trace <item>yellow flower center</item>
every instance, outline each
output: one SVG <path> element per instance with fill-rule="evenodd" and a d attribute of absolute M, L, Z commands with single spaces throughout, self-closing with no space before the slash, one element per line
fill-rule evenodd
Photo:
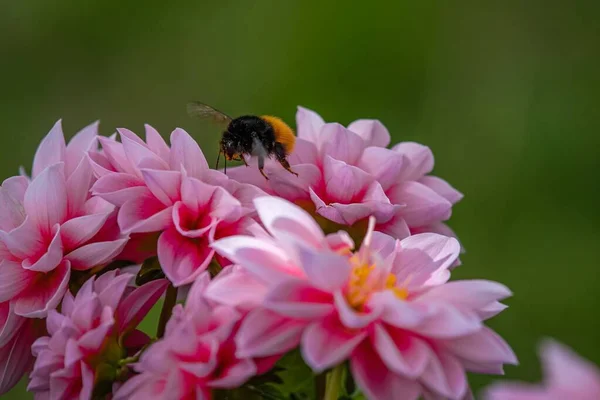
<path fill-rule="evenodd" d="M 378 270 L 376 265 L 361 260 L 356 253 L 350 259 L 352 266 L 352 270 L 346 293 L 346 298 L 349 304 L 357 311 L 362 311 L 365 304 L 372 293 L 387 290 L 392 291 L 395 296 L 400 299 L 405 299 L 409 296 L 407 289 L 398 286 L 396 276 L 391 273 L 385 275 Z"/>

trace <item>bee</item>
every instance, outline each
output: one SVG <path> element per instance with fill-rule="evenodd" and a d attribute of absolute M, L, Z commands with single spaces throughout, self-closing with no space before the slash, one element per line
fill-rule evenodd
<path fill-rule="evenodd" d="M 272 116 L 262 116 L 246 115 L 233 118 L 212 107 L 200 102 L 192 102 L 187 104 L 187 111 L 191 116 L 211 120 L 226 127 L 222 135 L 216 163 L 217 170 L 221 154 L 225 157 L 225 174 L 227 166 L 227 160 L 242 161 L 248 167 L 245 155 L 257 157 L 259 171 L 264 178 L 269 180 L 264 171 L 265 159 L 274 157 L 284 169 L 297 176 L 299 175 L 292 170 L 287 157 L 293 150 L 296 138 L 292 129 L 280 118 Z"/>

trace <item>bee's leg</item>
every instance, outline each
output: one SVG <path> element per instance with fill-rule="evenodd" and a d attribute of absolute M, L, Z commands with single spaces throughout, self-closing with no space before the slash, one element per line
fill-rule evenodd
<path fill-rule="evenodd" d="M 258 158 L 258 167 L 259 171 L 263 177 L 267 180 L 269 180 L 269 179 L 264 172 L 264 162 L 265 160 L 263 156 L 261 155 L 260 155 L 256 158 Z"/>
<path fill-rule="evenodd" d="M 250 166 L 249 165 L 246 160 L 244 156 L 242 155 L 240 155 L 240 158 L 242 162 L 243 162 L 246 167 Z"/>
<path fill-rule="evenodd" d="M 285 151 L 283 147 L 280 143 L 276 143 L 274 149 L 274 153 L 276 157 L 278 162 L 281 164 L 284 169 L 293 174 L 299 177 L 298 173 L 294 172 L 291 168 L 290 164 L 287 160 Z"/>
<path fill-rule="evenodd" d="M 216 169 L 218 170 L 221 153 L 221 151 L 220 149 L 217 157 L 215 170 Z"/>

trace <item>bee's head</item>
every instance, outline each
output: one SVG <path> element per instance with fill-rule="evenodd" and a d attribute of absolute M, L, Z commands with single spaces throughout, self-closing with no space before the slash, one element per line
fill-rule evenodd
<path fill-rule="evenodd" d="M 229 133 L 230 132 L 225 132 L 221 141 L 221 151 L 227 159 L 231 160 L 235 156 L 241 153 L 240 145 L 239 141 L 233 139 Z"/>

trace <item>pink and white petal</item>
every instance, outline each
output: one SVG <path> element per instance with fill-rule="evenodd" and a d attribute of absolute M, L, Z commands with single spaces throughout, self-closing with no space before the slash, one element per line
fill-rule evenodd
<path fill-rule="evenodd" d="M 432 171 L 434 164 L 433 154 L 428 147 L 414 142 L 402 142 L 392 147 L 392 150 L 402 154 L 406 160 L 403 165 L 402 181 L 417 180 Z"/>
<path fill-rule="evenodd" d="M 399 328 L 412 329 L 423 323 L 430 314 L 427 309 L 398 298 L 392 291 L 387 290 L 372 294 L 367 303 L 368 308 L 374 310 L 379 310 L 379 316 L 382 320 L 391 325 Z"/>
<path fill-rule="evenodd" d="M 402 217 L 402 208 L 389 221 L 382 223 L 376 224 L 376 230 L 379 231 L 396 239 L 403 239 L 411 235 L 411 231 L 406 222 Z"/>
<path fill-rule="evenodd" d="M 126 173 L 141 178 L 139 171 L 135 168 L 127 157 L 122 143 L 117 142 L 114 138 L 109 138 L 98 136 L 98 140 L 102 146 L 103 153 L 109 161 L 112 167 L 118 172 Z"/>
<path fill-rule="evenodd" d="M 133 233 L 155 232 L 163 230 L 172 224 L 172 207 L 167 207 L 159 201 L 150 193 L 146 193 L 128 201 L 120 208 L 118 216 L 118 223 L 121 230 L 124 234 Z"/>
<path fill-rule="evenodd" d="M 1 243 L 7 247 L 4 252 L 8 251 L 11 255 L 21 259 L 26 259 L 35 254 L 39 254 L 45 250 L 46 246 L 45 241 L 36 225 L 28 215 L 22 224 L 18 227 L 9 232 L 0 231 L 0 235 Z"/>
<path fill-rule="evenodd" d="M 29 185 L 30 181 L 26 177 L 22 176 L 13 176 L 6 179 L 2 182 L 2 187 L 10 197 L 14 199 L 18 204 L 23 202 L 26 190 Z"/>
<path fill-rule="evenodd" d="M 337 202 L 346 204 L 361 201 L 367 191 L 369 186 L 374 180 L 373 176 L 359 168 L 333 158 L 328 155 L 324 158 L 323 170 L 325 190 L 330 202 Z"/>
<path fill-rule="evenodd" d="M 96 139 L 98 132 L 99 121 L 96 121 L 85 127 L 72 137 L 66 147 L 65 160 L 66 176 L 69 177 L 86 157 L 87 152 L 93 150 L 94 145 L 98 146 Z"/>
<path fill-rule="evenodd" d="M 298 106 L 296 117 L 297 129 L 298 137 L 300 138 L 316 144 L 318 140 L 318 137 L 322 127 L 325 123 L 323 119 L 315 112 L 306 108 Z"/>
<path fill-rule="evenodd" d="M 429 358 L 433 355 L 432 351 L 424 341 L 408 333 L 407 331 L 390 327 L 385 327 L 381 324 L 375 324 L 371 336 L 372 346 L 386 366 L 395 373 L 408 378 L 414 379 L 420 376 L 426 368 Z"/>
<path fill-rule="evenodd" d="M 365 141 L 357 134 L 347 129 L 343 126 L 337 123 L 327 123 L 321 127 L 318 139 L 318 145 L 321 157 L 329 156 L 337 160 L 339 160 L 351 165 L 354 165 L 358 162 L 365 147 Z"/>
<path fill-rule="evenodd" d="M 31 353 L 31 347 L 36 337 L 35 333 L 32 329 L 28 329 L 30 325 L 28 323 L 20 332 L 19 334 L 14 336 L 12 340 L 4 346 L 0 347 L 0 396 L 6 393 L 19 382 L 22 377 L 30 368 L 33 365 L 34 359 Z"/>
<path fill-rule="evenodd" d="M 468 388 L 466 376 L 465 372 L 460 362 L 450 355 L 442 353 L 430 358 L 427 367 L 421 376 L 421 382 L 435 393 L 442 396 L 443 398 L 462 399 L 466 393 Z"/>
<path fill-rule="evenodd" d="M 94 372 L 91 367 L 84 363 L 80 363 L 82 385 L 81 390 L 79 393 L 81 399 L 92 398 L 92 395 L 94 387 Z"/>
<path fill-rule="evenodd" d="M 119 332 L 123 332 L 138 325 L 164 293 L 169 283 L 165 278 L 147 283 L 136 289 L 124 299 L 117 309 L 117 320 L 119 324 Z"/>
<path fill-rule="evenodd" d="M 46 272 L 51 271 L 59 265 L 63 258 L 63 244 L 61 239 L 60 226 L 57 224 L 55 228 L 56 232 L 45 253 L 33 263 L 29 258 L 22 262 L 22 267 L 31 271 Z"/>
<path fill-rule="evenodd" d="M 146 141 L 149 148 L 162 159 L 169 162 L 170 155 L 170 151 L 169 147 L 164 140 L 157 130 L 148 124 L 144 124 L 145 129 Z"/>
<path fill-rule="evenodd" d="M 363 342 L 355 351 L 351 359 L 351 372 L 358 386 L 368 399 L 373 400 L 416 400 L 421 393 L 421 387 L 416 381 L 401 377 L 389 370 L 372 348 L 368 342 Z"/>
<path fill-rule="evenodd" d="M 355 245 L 353 240 L 349 234 L 345 231 L 340 231 L 326 235 L 325 240 L 331 250 L 336 252 L 340 254 L 347 254 L 354 249 Z"/>
<path fill-rule="evenodd" d="M 442 179 L 438 177 L 432 176 L 424 176 L 418 181 L 433 190 L 453 204 L 457 203 L 463 198 L 463 194 L 458 191 L 452 187 L 449 183 Z"/>
<path fill-rule="evenodd" d="M 176 287 L 193 282 L 195 278 L 205 271 L 213 257 L 214 251 L 209 245 L 206 238 L 190 239 L 179 234 L 175 228 L 169 228 L 162 233 L 158 241 L 158 255 L 160 263 L 166 276 Z"/>
<path fill-rule="evenodd" d="M 83 244 L 97 234 L 104 225 L 111 214 L 109 213 L 96 214 L 86 215 L 68 220 L 60 228 L 60 234 L 65 252 L 68 252 Z"/>
<path fill-rule="evenodd" d="M 2 260 L 0 263 L 0 302 L 6 302 L 16 297 L 29 288 L 36 278 L 38 274 L 34 272 L 22 268 L 21 264 L 18 262 L 14 262 L 7 260 Z"/>
<path fill-rule="evenodd" d="M 340 320 L 345 327 L 352 329 L 360 329 L 364 328 L 380 317 L 382 310 L 376 303 L 369 309 L 359 313 L 350 306 L 341 291 L 334 292 L 334 301 Z"/>
<path fill-rule="evenodd" d="M 44 234 L 50 234 L 55 224 L 64 222 L 67 216 L 67 188 L 64 173 L 64 163 L 59 163 L 50 166 L 43 170 L 32 182 L 29 186 L 25 194 L 24 203 L 25 212 Z"/>
<path fill-rule="evenodd" d="M 249 313 L 242 323 L 235 338 L 237 348 L 236 357 L 240 358 L 257 357 L 265 357 L 284 353 L 298 346 L 300 342 L 302 333 L 308 323 L 280 316 L 271 311 L 258 308 Z"/>
<path fill-rule="evenodd" d="M 106 175 L 111 174 L 116 172 L 110 162 L 103 153 L 97 152 L 88 152 L 85 157 L 90 164 L 94 175 L 97 178 L 99 178 Z"/>
<path fill-rule="evenodd" d="M 356 347 L 366 338 L 368 334 L 366 330 L 358 331 L 349 330 L 344 326 L 340 322 L 335 316 L 331 316 L 312 323 L 306 328 L 302 336 L 301 347 L 302 355 L 304 360 L 311 368 L 314 372 L 319 373 L 329 368 L 342 363 L 349 358 Z"/>
<path fill-rule="evenodd" d="M 144 181 L 154 196 L 166 206 L 173 205 L 176 201 L 180 199 L 181 187 L 181 172 L 177 171 L 141 169 Z"/>
<path fill-rule="evenodd" d="M 592 396 L 600 394 L 600 370 L 597 366 L 577 355 L 574 351 L 552 339 L 544 339 L 539 346 L 539 353 L 541 357 L 545 374 L 545 378 L 554 387 L 568 390 L 574 393 L 581 393 L 586 392 Z"/>
<path fill-rule="evenodd" d="M 146 144 L 140 137 L 130 130 L 125 128 L 117 128 L 117 131 L 123 142 L 123 138 L 126 138 L 142 146 L 147 148 L 148 147 Z"/>
<path fill-rule="evenodd" d="M 391 138 L 388 130 L 379 120 L 369 119 L 360 119 L 362 120 L 357 120 L 348 125 L 348 129 L 357 134 L 364 140 L 367 146 L 387 147 L 389 145 Z"/>
<path fill-rule="evenodd" d="M 246 236 L 236 236 L 234 237 L 228 237 L 216 241 L 211 245 L 219 254 L 234 263 L 242 266 L 255 276 L 260 279 L 269 284 L 275 284 L 293 277 L 304 277 L 304 273 L 302 269 L 293 264 L 283 249 L 267 239 L 263 238 L 257 238 Z"/>
<path fill-rule="evenodd" d="M 423 184 L 413 181 L 409 181 L 398 185 L 393 188 L 388 192 L 388 196 L 392 203 L 397 204 L 406 205 L 402 212 L 402 216 L 410 227 L 417 227 L 426 225 L 441 221 L 450 218 L 453 204 Z"/>
<path fill-rule="evenodd" d="M 162 159 L 148 148 L 144 142 L 139 137 L 132 133 L 132 136 L 138 140 L 134 140 L 130 137 L 122 135 L 123 130 L 119 129 L 118 130 L 121 135 L 121 139 L 125 153 L 127 157 L 134 167 L 140 168 L 141 161 L 144 161 L 146 167 L 152 166 L 155 169 L 168 169 L 169 167 L 166 161 Z"/>
<path fill-rule="evenodd" d="M 384 190 L 387 190 L 400 181 L 404 159 L 402 155 L 389 149 L 378 147 L 367 147 L 364 151 L 358 163 L 358 166 L 373 176 L 381 185 Z"/>
<path fill-rule="evenodd" d="M 287 200 L 294 202 L 301 200 L 310 200 L 309 188 L 317 186 L 321 179 L 321 172 L 316 165 L 308 164 L 299 164 L 292 167 L 293 171 L 299 174 L 297 177 L 291 176 L 290 173 L 282 168 L 273 170 L 269 175 L 269 184 L 275 194 Z"/>
<path fill-rule="evenodd" d="M 60 302 L 67 288 L 70 276 L 70 263 L 65 259 L 57 268 L 50 272 L 45 274 L 38 273 L 34 282 L 13 301 L 15 313 L 24 317 L 33 318 L 42 318 L 46 316 L 49 310 L 55 309 Z"/>
<path fill-rule="evenodd" d="M 293 152 L 288 156 L 288 160 L 295 169 L 298 164 L 318 165 L 318 153 L 316 145 L 316 142 L 309 141 L 298 136 L 295 143 Z"/>
<path fill-rule="evenodd" d="M 35 179 L 43 170 L 52 165 L 65 161 L 66 146 L 62 129 L 62 121 L 58 120 L 41 142 L 36 151 L 33 162 L 32 177 Z"/>
<path fill-rule="evenodd" d="M 80 163 L 69 176 L 66 182 L 67 191 L 68 213 L 69 216 L 80 215 L 86 201 L 90 196 L 90 188 L 94 177 L 92 168 L 88 160 L 84 158 L 80 162 Z"/>
<path fill-rule="evenodd" d="M 268 288 L 265 284 L 243 269 L 236 266 L 230 266 L 222 270 L 211 282 L 206 289 L 204 296 L 210 300 L 222 304 L 243 309 L 252 309 L 261 304 L 267 293 Z"/>
<path fill-rule="evenodd" d="M 116 310 L 127 288 L 132 282 L 133 275 L 127 273 L 115 274 L 110 273 L 114 271 L 109 271 L 98 277 L 94 283 L 94 290 L 97 294 L 100 305 L 108 307 L 112 310 Z"/>
<path fill-rule="evenodd" d="M 312 216 L 301 208 L 286 200 L 275 197 L 265 196 L 254 200 L 255 206 L 262 223 L 271 234 L 276 237 L 280 233 L 285 233 L 317 248 L 322 247 L 324 236 L 323 232 Z"/>
<path fill-rule="evenodd" d="M 173 224 L 179 233 L 181 235 L 190 238 L 198 238 L 207 234 L 219 221 L 206 214 L 197 215 L 194 211 L 189 210 L 182 202 L 176 202 L 172 209 L 172 216 Z"/>
<path fill-rule="evenodd" d="M 512 350 L 502 338 L 492 330 L 486 327 L 482 327 L 479 331 L 467 336 L 459 337 L 443 341 L 444 347 L 458 357 L 475 362 L 488 364 L 495 363 L 500 363 L 516 365 L 518 364 L 517 358 Z"/>
<path fill-rule="evenodd" d="M 330 293 L 342 288 L 349 279 L 351 268 L 347 257 L 338 254 L 334 252 L 313 250 L 302 246 L 297 246 L 298 254 L 301 265 L 311 285 L 314 287 Z"/>
<path fill-rule="evenodd" d="M 512 292 L 505 286 L 497 282 L 482 280 L 462 280 L 458 281 L 454 281 L 433 287 L 420 295 L 413 301 L 418 302 L 438 302 L 446 304 L 450 304 L 466 311 L 478 311 L 496 303 L 497 301 L 511 296 Z"/>
<path fill-rule="evenodd" d="M 258 373 L 255 363 L 251 360 L 247 359 L 242 359 L 225 366 L 225 368 L 221 370 L 219 377 L 211 379 L 207 386 L 218 388 L 235 388 L 240 386 L 250 378 Z"/>
<path fill-rule="evenodd" d="M 203 211 L 209 204 L 214 193 L 218 187 L 213 185 L 207 184 L 197 179 L 188 177 L 183 180 L 181 188 L 181 200 L 193 214 L 197 214 Z"/>
<path fill-rule="evenodd" d="M 150 194 L 149 190 L 142 179 L 134 175 L 123 173 L 110 173 L 99 178 L 94 184 L 91 189 L 92 194 L 98 196 L 115 205 L 116 206 L 120 207 L 126 202 L 136 198 L 141 195 Z"/>
<path fill-rule="evenodd" d="M 426 304 L 429 318 L 424 322 L 412 330 L 422 335 L 438 339 L 456 339 L 476 333 L 482 328 L 482 323 L 478 316 L 474 313 L 462 312 L 451 305 L 447 305 L 442 303 Z"/>
<path fill-rule="evenodd" d="M 185 131 L 183 129 L 177 128 L 172 132 L 171 137 L 170 166 L 172 170 L 179 170 L 183 166 L 189 175 L 190 177 L 201 178 L 204 172 L 209 169 L 208 164 L 197 142 Z"/>
<path fill-rule="evenodd" d="M 411 236 L 400 241 L 400 245 L 401 251 L 396 255 L 393 272 L 401 282 L 409 280 L 407 283 L 410 287 L 417 288 L 423 285 L 439 284 L 441 282 L 436 281 L 436 274 L 441 271 L 445 271 L 456 259 L 460 251 L 460 245 L 456 239 L 432 233 L 424 233 Z"/>
<path fill-rule="evenodd" d="M 228 192 L 224 189 L 218 186 L 213 194 L 210 203 L 210 216 L 215 219 L 229 223 L 235 222 L 243 216 L 245 212 L 240 202 Z"/>
<path fill-rule="evenodd" d="M 1 188 L 0 186 L 0 229 L 7 232 L 21 225 L 26 217 L 21 202 L 11 194 L 9 190 L 5 188 L 6 180 Z"/>
<path fill-rule="evenodd" d="M 9 302 L 2 302 L 0 305 L 0 348 L 6 345 L 19 331 L 21 327 L 25 324 L 27 320 L 25 318 L 18 316 L 12 312 Z M 3 266 L 0 262 L 0 268 Z"/>
<path fill-rule="evenodd" d="M 494 383 L 485 388 L 482 398 L 486 400 L 548 400 L 553 399 L 547 388 L 541 386 L 518 382 L 503 382 Z M 560 396 L 556 399 L 559 400 Z"/>
<path fill-rule="evenodd" d="M 122 250 L 125 246 L 128 239 L 121 239 L 119 240 L 91 243 L 76 249 L 65 256 L 64 259 L 70 261 L 71 267 L 75 270 L 87 270 L 96 266 L 103 265 L 113 260 Z"/>
<path fill-rule="evenodd" d="M 332 295 L 316 288 L 304 281 L 294 279 L 283 282 L 271 289 L 265 297 L 263 303 L 264 307 L 273 311 L 282 316 L 296 319 L 311 320 L 324 317 L 330 314 L 334 311 Z"/>

